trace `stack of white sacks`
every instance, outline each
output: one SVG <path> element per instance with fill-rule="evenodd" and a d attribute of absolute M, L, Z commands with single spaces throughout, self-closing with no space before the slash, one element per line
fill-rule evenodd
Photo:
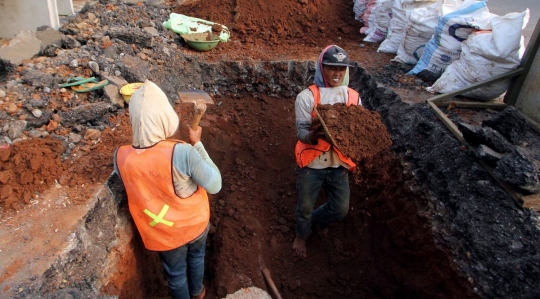
<path fill-rule="evenodd" d="M 378 52 L 395 53 L 394 61 L 416 66 L 407 74 L 416 75 L 420 74 L 436 80 L 432 87 L 428 87 L 428 91 L 442 93 L 450 92 L 507 72 L 518 67 L 524 50 L 522 32 L 529 19 L 529 10 L 519 13 L 511 13 L 501 16 L 489 13 L 485 0 L 355 0 L 354 7 L 355 19 L 364 21 L 359 33 L 366 34 L 365 42 L 380 43 Z M 510 81 L 502 81 L 470 92 L 464 95 L 483 101 L 493 100 L 505 93 Z"/>

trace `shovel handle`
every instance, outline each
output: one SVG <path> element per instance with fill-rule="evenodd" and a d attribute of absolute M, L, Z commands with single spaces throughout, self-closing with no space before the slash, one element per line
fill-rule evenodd
<path fill-rule="evenodd" d="M 197 129 L 200 121 L 202 117 L 206 110 L 206 105 L 205 103 L 201 101 L 196 101 L 193 107 L 193 120 L 191 126 L 192 129 L 195 130 Z"/>
<path fill-rule="evenodd" d="M 265 269 L 261 270 L 265 279 L 276 298 L 277 299 L 282 299 L 281 295 L 273 281 L 271 277 L 270 270 L 267 268 L 263 268 Z"/>

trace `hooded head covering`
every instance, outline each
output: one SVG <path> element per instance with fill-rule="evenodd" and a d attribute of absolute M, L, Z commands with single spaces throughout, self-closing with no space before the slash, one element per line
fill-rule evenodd
<path fill-rule="evenodd" d="M 179 125 L 179 117 L 169 102 L 165 93 L 153 82 L 146 80 L 141 88 L 134 92 L 130 100 L 129 105 L 130 121 L 132 126 L 133 136 L 132 146 L 136 147 L 149 147 L 173 135 L 176 131 Z"/>
<path fill-rule="evenodd" d="M 341 48 L 335 45 L 328 45 L 320 54 L 316 65 L 315 80 L 315 84 L 319 87 L 329 87 L 329 85 L 324 78 L 322 72 L 322 68 L 323 64 L 334 65 L 347 66 L 346 72 L 344 76 L 343 80 L 340 86 L 348 86 L 349 82 L 349 70 L 348 57 L 346 52 Z M 331 61 L 328 59 L 332 57 L 336 58 Z"/>

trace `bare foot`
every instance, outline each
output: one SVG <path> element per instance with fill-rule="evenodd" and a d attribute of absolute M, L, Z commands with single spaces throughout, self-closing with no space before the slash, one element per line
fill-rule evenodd
<path fill-rule="evenodd" d="M 307 254 L 306 241 L 298 236 L 297 234 L 296 237 L 293 243 L 293 248 L 298 256 L 303 257 L 303 258 L 307 257 Z"/>
<path fill-rule="evenodd" d="M 190 298 L 195 299 L 204 299 L 204 298 L 206 294 L 206 290 L 204 286 L 203 287 L 203 288 L 200 294 L 196 296 L 193 296 Z"/>

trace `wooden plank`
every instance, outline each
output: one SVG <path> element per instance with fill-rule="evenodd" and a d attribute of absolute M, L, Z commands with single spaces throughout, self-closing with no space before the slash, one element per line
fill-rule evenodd
<path fill-rule="evenodd" d="M 521 75 L 525 68 L 520 67 L 504 74 L 499 75 L 487 80 L 485 80 L 451 92 L 435 96 L 427 100 L 429 102 L 433 102 L 440 101 L 445 99 L 452 98 L 455 96 L 460 95 L 472 90 L 509 78 Z"/>
<path fill-rule="evenodd" d="M 434 103 L 439 107 L 445 107 L 449 105 L 453 105 L 454 107 L 461 108 L 476 108 L 485 109 L 502 110 L 509 106 L 503 103 L 491 103 L 473 102 L 451 101 L 438 101 Z"/>
<path fill-rule="evenodd" d="M 540 194 L 534 194 L 532 195 L 524 196 L 521 198 L 523 201 L 523 207 L 528 208 L 534 208 L 537 212 L 539 207 L 540 209 Z"/>
<path fill-rule="evenodd" d="M 461 133 L 457 127 L 433 102 L 428 102 L 428 103 L 435 112 L 437 116 L 443 123 L 460 142 L 470 148 L 470 147 L 463 137 L 462 133 Z"/>
<path fill-rule="evenodd" d="M 525 118 L 526 121 L 528 125 L 532 128 L 538 133 L 540 134 L 540 124 L 539 124 L 522 112 L 523 111 L 518 110 L 518 113 Z"/>
<path fill-rule="evenodd" d="M 502 188 L 507 192 L 507 194 L 511 196 L 519 207 L 523 206 L 523 202 L 522 195 L 519 193 L 514 191 L 510 186 L 495 175 L 493 170 L 488 164 L 483 161 L 478 161 L 488 172 L 492 177 L 495 181 L 497 181 Z"/>

